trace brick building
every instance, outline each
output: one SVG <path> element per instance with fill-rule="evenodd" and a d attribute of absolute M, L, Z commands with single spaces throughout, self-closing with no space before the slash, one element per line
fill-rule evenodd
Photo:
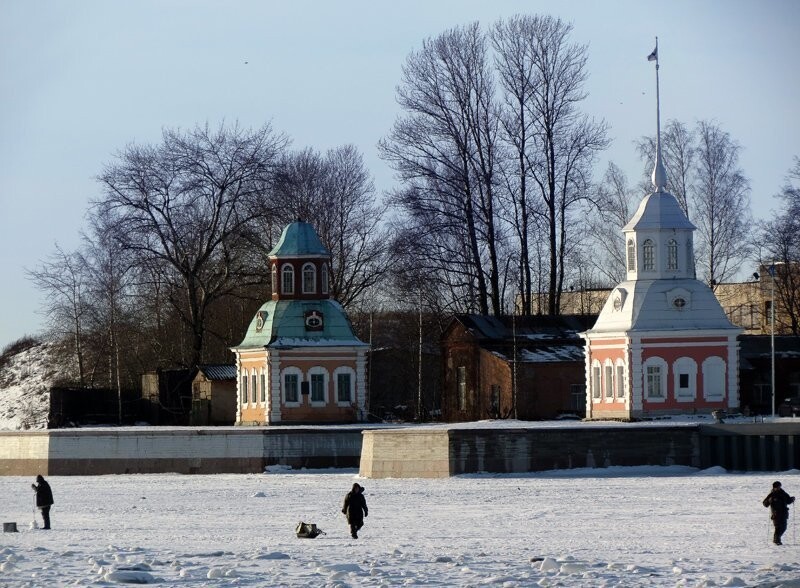
<path fill-rule="evenodd" d="M 583 415 L 585 404 L 585 388 L 583 380 L 584 350 L 579 333 L 594 321 L 594 316 L 503 316 L 499 317 L 467 314 L 454 315 L 442 336 L 443 365 L 442 418 L 450 423 L 495 418 L 517 418 L 523 420 L 551 419 L 566 414 Z"/>

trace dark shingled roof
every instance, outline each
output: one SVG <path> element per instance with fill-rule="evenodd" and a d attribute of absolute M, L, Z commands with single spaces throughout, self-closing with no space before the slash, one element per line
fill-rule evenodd
<path fill-rule="evenodd" d="M 490 316 L 471 314 L 457 314 L 454 318 L 460 322 L 478 338 L 491 341 L 505 341 L 516 337 L 518 341 L 526 339 L 542 341 L 571 340 L 579 339 L 578 333 L 589 329 L 596 321 L 598 315 L 571 315 L 549 316 L 538 315 L 525 317 L 521 316 Z"/>
<path fill-rule="evenodd" d="M 236 380 L 236 366 L 233 364 L 206 364 L 204 365 L 199 365 L 198 368 L 205 376 L 209 380 L 215 381 L 228 380 Z"/>
<path fill-rule="evenodd" d="M 475 337 L 482 348 L 491 351 L 506 360 L 511 357 L 516 349 L 518 361 L 530 363 L 584 362 L 584 340 L 578 335 L 592 326 L 597 319 L 596 315 L 524 316 L 490 316 L 471 314 L 456 314 L 453 319 L 459 322 Z"/>

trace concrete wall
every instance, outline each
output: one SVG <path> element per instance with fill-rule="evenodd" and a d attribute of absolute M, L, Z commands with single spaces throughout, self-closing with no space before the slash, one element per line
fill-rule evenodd
<path fill-rule="evenodd" d="M 565 426 L 561 428 L 500 428 L 493 429 L 477 428 L 400 429 L 365 431 L 359 474 L 365 477 L 440 477 L 477 472 L 512 473 L 591 467 L 652 465 L 657 466 L 680 465 L 702 468 L 720 466 L 733 471 L 782 471 L 800 467 L 800 421 L 768 424 L 727 424 L 674 426 L 624 425 L 595 428 Z"/>
<path fill-rule="evenodd" d="M 800 421 L 768 424 L 729 424 L 677 426 L 654 426 L 625 424 L 596 427 L 568 426 L 556 428 L 477 428 L 413 427 L 402 429 L 367 429 L 363 427 L 171 428 L 144 427 L 132 429 L 78 429 L 26 432 L 0 432 L 0 475 L 85 475 L 175 472 L 189 474 L 236 473 L 260 473 L 267 465 L 282 464 L 298 468 L 337 467 L 360 468 L 360 475 L 372 478 L 395 477 L 439 477 L 478 472 L 510 473 L 590 467 L 652 465 L 721 466 L 733 471 L 782 471 L 800 467 Z"/>
<path fill-rule="evenodd" d="M 234 473 L 261 473 L 267 465 L 280 464 L 295 468 L 342 467 L 358 467 L 362 441 L 361 428 L 341 428 L 326 430 L 315 428 L 289 427 L 280 429 L 204 428 L 144 428 L 116 430 L 112 429 L 78 429 L 35 432 L 0 432 L 0 475 L 84 475 L 173 472 L 191 474 Z"/>
<path fill-rule="evenodd" d="M 360 464 L 360 475 L 369 478 L 384 478 L 388 477 L 405 478 L 434 478 L 447 477 L 451 475 L 448 431 L 443 429 L 411 429 L 376 430 L 364 431 Z"/>

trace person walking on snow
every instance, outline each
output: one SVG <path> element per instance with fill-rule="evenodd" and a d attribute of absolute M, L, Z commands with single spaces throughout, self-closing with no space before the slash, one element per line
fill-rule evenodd
<path fill-rule="evenodd" d="M 354 539 L 358 538 L 357 532 L 363 525 L 363 521 L 364 517 L 368 516 L 368 508 L 363 493 L 364 488 L 357 483 L 354 483 L 352 489 L 345 497 L 342 512 L 346 516 L 351 531 L 351 535 Z"/>
<path fill-rule="evenodd" d="M 787 527 L 789 512 L 788 506 L 794 502 L 795 498 L 789 495 L 783 490 L 779 481 L 774 481 L 772 490 L 763 501 L 763 506 L 771 508 L 771 518 L 773 522 L 774 530 L 773 542 L 777 545 L 782 545 L 781 538 Z"/>
<path fill-rule="evenodd" d="M 50 517 L 49 513 L 51 507 L 54 503 L 53 496 L 50 486 L 45 480 L 41 474 L 36 477 L 36 484 L 30 485 L 36 494 L 36 506 L 40 509 L 44 523 L 43 529 L 48 530 L 50 529 Z"/>

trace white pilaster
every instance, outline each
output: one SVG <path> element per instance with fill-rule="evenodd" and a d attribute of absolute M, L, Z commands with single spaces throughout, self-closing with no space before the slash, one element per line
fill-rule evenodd
<path fill-rule="evenodd" d="M 276 424 L 280 423 L 282 418 L 281 407 L 281 392 L 280 369 L 280 351 L 273 349 L 267 351 L 267 361 L 269 368 L 269 394 L 267 420 L 267 424 Z"/>

